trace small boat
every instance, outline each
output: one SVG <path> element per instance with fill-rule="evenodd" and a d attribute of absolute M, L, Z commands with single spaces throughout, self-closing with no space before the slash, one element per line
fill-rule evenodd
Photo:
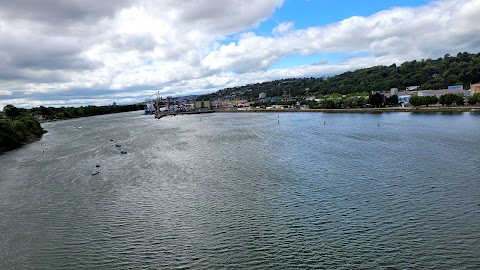
<path fill-rule="evenodd" d="M 115 144 L 115 147 L 121 147 L 121 144 Z"/>
<path fill-rule="evenodd" d="M 122 149 L 121 154 L 127 154 L 127 151 L 123 150 Z"/>
<path fill-rule="evenodd" d="M 99 171 L 96 171 L 96 170 L 92 172 L 92 176 L 95 175 L 99 174 Z"/>
<path fill-rule="evenodd" d="M 113 139 L 110 139 L 110 141 L 113 141 Z"/>

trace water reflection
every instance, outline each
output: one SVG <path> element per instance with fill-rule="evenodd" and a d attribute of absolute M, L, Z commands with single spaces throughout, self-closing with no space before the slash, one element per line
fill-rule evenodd
<path fill-rule="evenodd" d="M 480 124 L 478 114 L 417 114 L 413 113 L 353 114 L 297 113 L 282 114 L 248 113 L 221 113 L 199 116 L 168 117 L 157 120 L 133 112 L 50 123 L 45 126 L 50 131 L 41 141 L 0 157 L 0 193 L 1 233 L 0 259 L 5 269 L 41 269 L 92 268 L 124 269 L 181 268 L 201 269 L 224 268 L 264 269 L 313 268 L 425 268 L 445 269 L 474 268 L 480 265 L 479 229 L 480 211 L 478 200 L 480 196 L 479 157 Z M 93 169 L 98 169 L 99 175 L 91 175 Z"/>

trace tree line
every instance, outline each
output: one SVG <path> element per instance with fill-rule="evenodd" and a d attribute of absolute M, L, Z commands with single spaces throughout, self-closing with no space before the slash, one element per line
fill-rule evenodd
<path fill-rule="evenodd" d="M 440 104 L 443 106 L 448 106 L 455 105 L 460 106 L 465 104 L 465 101 L 463 95 L 459 95 L 451 93 L 449 93 L 439 96 L 441 97 L 433 96 L 414 96 L 410 97 L 409 102 L 412 106 L 427 106 L 436 104 Z M 468 98 L 468 104 L 475 105 L 480 102 L 480 94 L 477 93 Z"/>
<path fill-rule="evenodd" d="M 4 119 L 0 119 L 0 153 L 19 147 L 24 144 L 37 140 L 46 132 L 41 126 L 39 122 L 32 114 L 29 110 L 18 108 L 12 105 L 8 105 L 3 108 Z"/>
<path fill-rule="evenodd" d="M 405 89 L 409 86 L 419 86 L 418 90 L 428 90 L 445 89 L 452 85 L 461 85 L 468 90 L 471 84 L 480 82 L 480 53 L 474 54 L 461 52 L 454 56 L 447 54 L 437 59 L 431 59 L 408 61 L 399 65 L 393 64 L 389 66 L 377 66 L 346 72 L 342 74 L 330 77 L 313 78 L 291 78 L 222 89 L 214 93 L 199 96 L 197 100 L 239 99 L 256 100 L 261 92 L 265 92 L 268 97 L 294 97 L 298 98 L 313 95 L 329 95 L 335 93 L 345 95 L 356 93 L 379 91 L 388 91 L 392 88 Z"/>
<path fill-rule="evenodd" d="M 132 104 L 132 105 L 98 106 L 72 107 L 64 108 L 46 107 L 42 106 L 38 107 L 34 107 L 30 109 L 18 108 L 12 105 L 8 105 L 3 108 L 3 119 L 0 117 L 0 153 L 20 147 L 20 146 L 38 139 L 46 132 L 41 126 L 38 118 L 42 118 L 46 120 L 67 119 L 123 112 L 134 111 L 143 109 L 143 105 Z"/>
<path fill-rule="evenodd" d="M 41 115 L 44 119 L 48 120 L 61 119 L 69 119 L 74 118 L 91 116 L 108 114 L 141 110 L 143 109 L 143 105 L 135 104 L 129 105 L 122 105 L 100 106 L 88 105 L 90 106 L 72 107 L 46 107 L 42 106 L 30 108 L 30 112 L 35 115 Z"/>
<path fill-rule="evenodd" d="M 367 98 L 363 96 L 350 96 L 333 98 L 331 97 L 322 99 L 318 102 L 314 100 L 305 100 L 301 102 L 313 109 L 331 109 L 352 108 L 373 107 L 396 106 L 398 103 L 398 95 L 393 95 L 388 98 L 377 92 L 369 95 Z M 413 106 L 426 106 L 440 104 L 443 106 L 450 106 L 454 105 L 459 106 L 464 105 L 465 101 L 463 95 L 449 93 L 439 96 L 441 97 L 433 96 L 410 96 L 409 103 Z M 468 98 L 468 104 L 475 105 L 480 103 L 480 94 L 478 93 Z"/>

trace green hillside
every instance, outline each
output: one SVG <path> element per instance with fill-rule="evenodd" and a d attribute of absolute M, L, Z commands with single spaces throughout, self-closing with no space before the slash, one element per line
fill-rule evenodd
<path fill-rule="evenodd" d="M 430 59 L 406 62 L 399 65 L 394 64 L 390 66 L 376 66 L 345 73 L 327 78 L 292 78 L 223 89 L 211 94 L 199 96 L 198 100 L 215 100 L 221 98 L 230 98 L 234 97 L 246 99 L 255 98 L 262 92 L 266 92 L 268 97 L 285 96 L 297 97 L 306 95 L 305 89 L 309 88 L 309 94 L 323 95 L 335 93 L 344 94 L 388 90 L 392 88 L 404 89 L 409 86 L 420 86 L 420 90 L 435 89 L 444 89 L 451 85 L 463 85 L 465 89 L 469 89 L 471 83 L 480 82 L 480 53 L 474 54 L 463 52 L 453 56 L 448 54 L 435 60 Z"/>

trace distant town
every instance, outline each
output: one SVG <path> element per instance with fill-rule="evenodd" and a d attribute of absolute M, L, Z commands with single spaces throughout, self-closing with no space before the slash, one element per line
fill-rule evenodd
<path fill-rule="evenodd" d="M 383 91 L 374 91 L 370 93 L 364 93 L 343 95 L 335 93 L 328 95 L 307 95 L 299 97 L 282 96 L 278 97 L 268 97 L 266 92 L 260 92 L 257 98 L 252 96 L 250 99 L 237 98 L 245 93 L 234 92 L 230 95 L 216 100 L 195 100 L 196 96 L 174 98 L 174 97 L 151 99 L 145 101 L 145 114 L 157 114 L 161 113 L 165 115 L 191 112 L 233 110 L 243 111 L 256 110 L 298 110 L 321 109 L 341 109 L 364 108 L 409 108 L 427 106 L 435 107 L 468 106 L 477 105 L 480 97 L 480 83 L 470 85 L 470 89 L 464 89 L 463 85 L 456 85 L 450 86 L 446 89 L 430 90 L 418 90 L 420 86 L 409 86 L 402 90 L 395 88 L 391 88 L 389 92 Z M 304 90 L 308 92 L 308 88 Z"/>

